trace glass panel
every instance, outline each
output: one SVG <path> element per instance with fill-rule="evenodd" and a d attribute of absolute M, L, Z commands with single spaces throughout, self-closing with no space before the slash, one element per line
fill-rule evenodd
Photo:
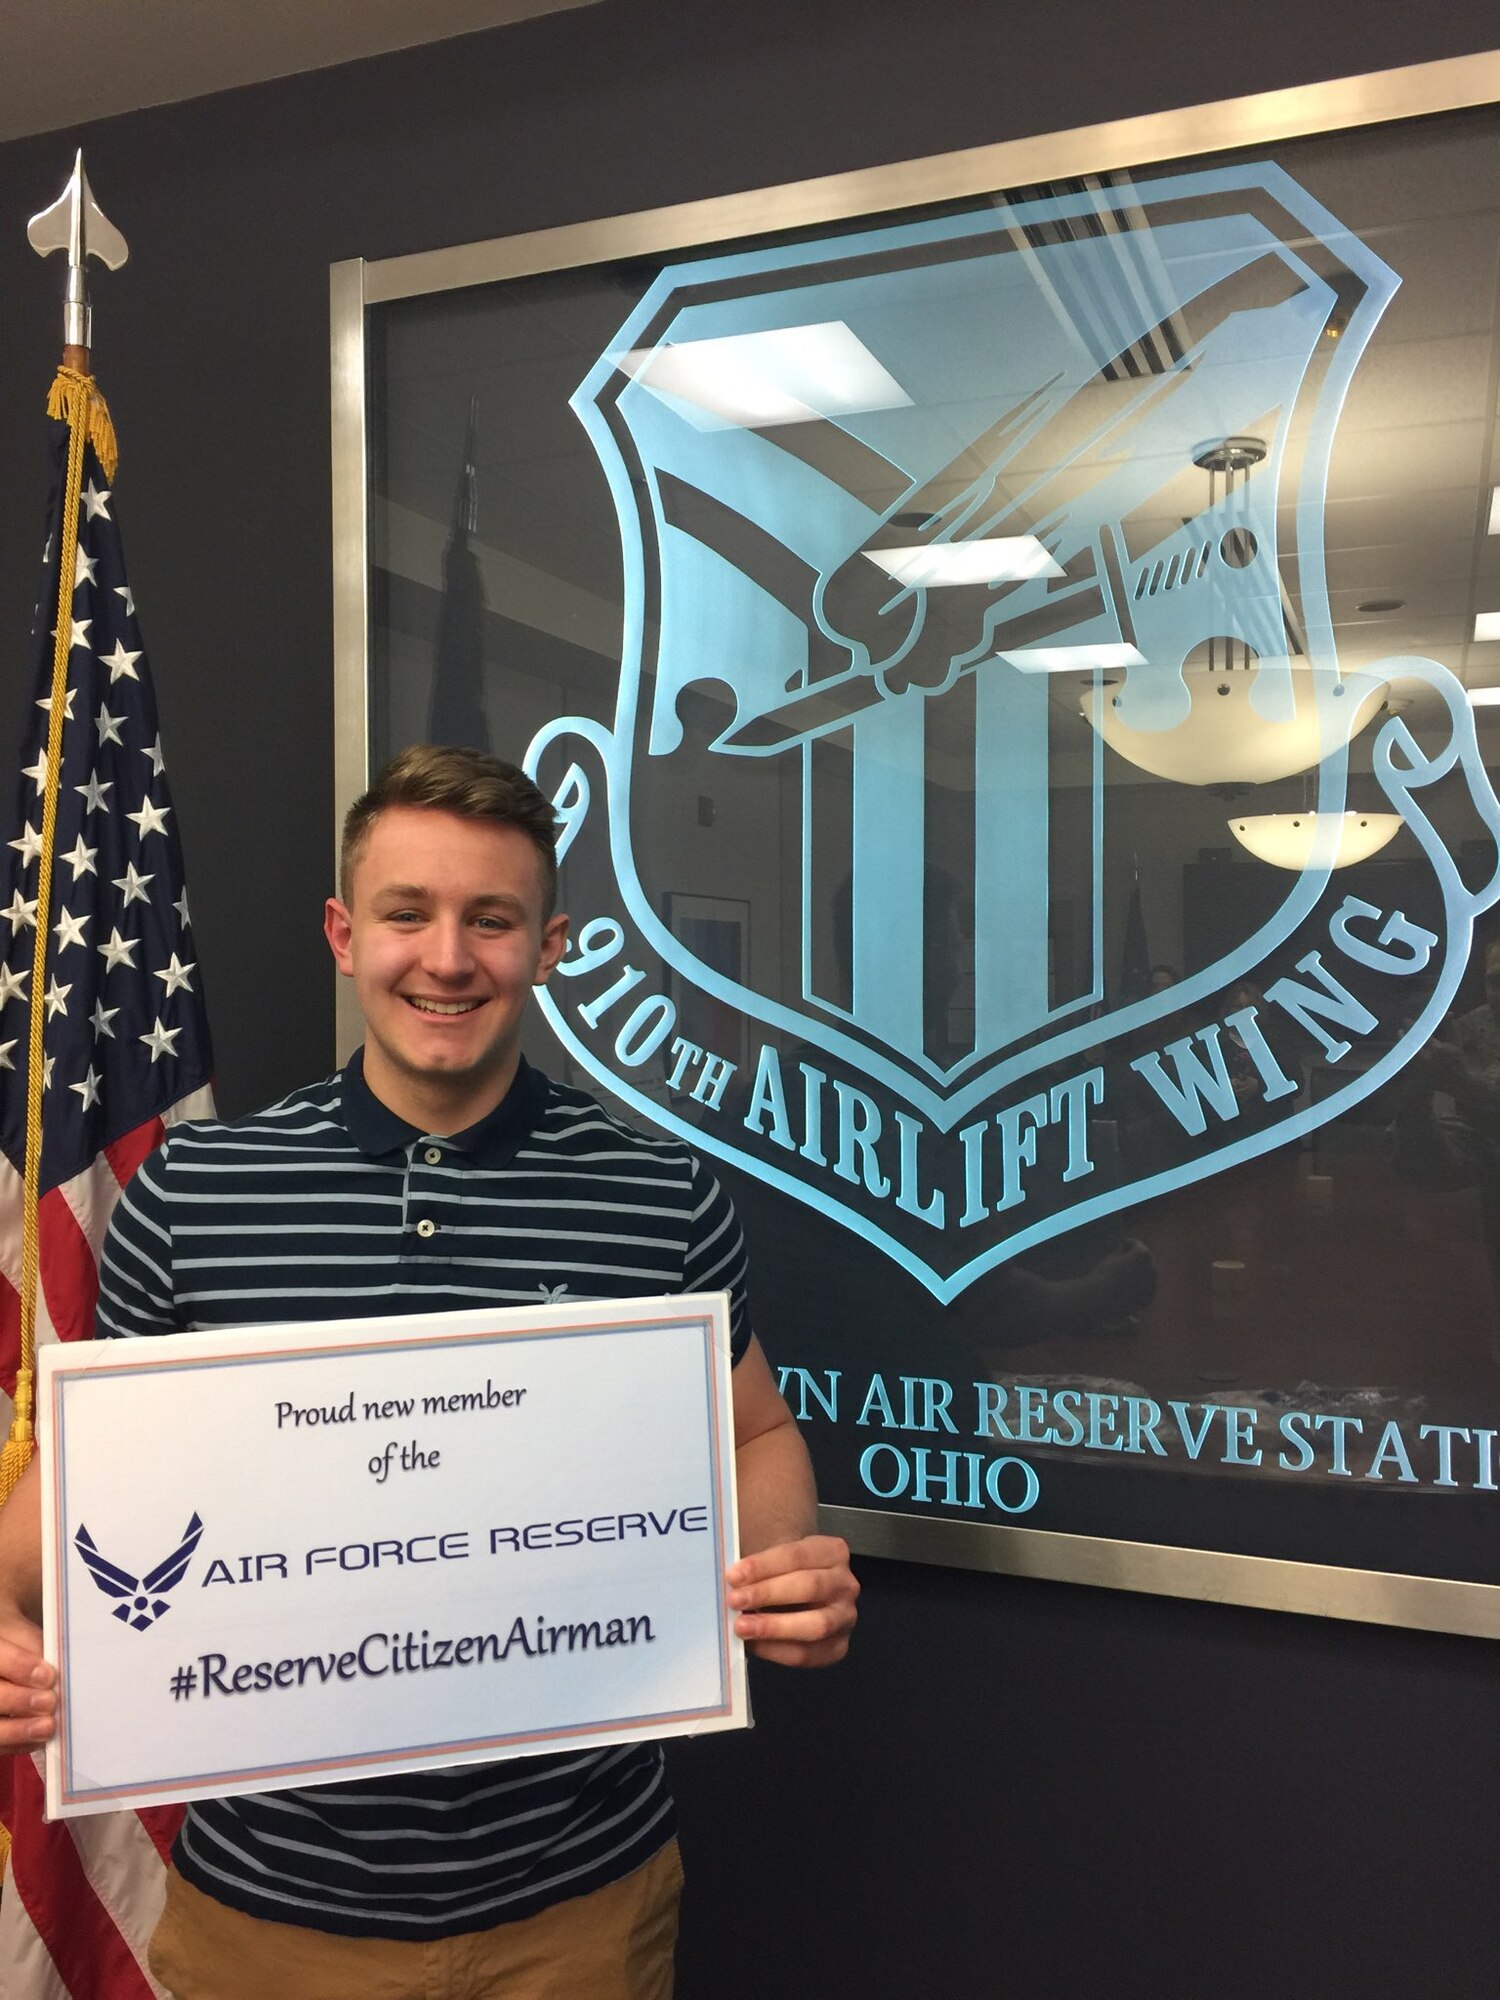
<path fill-rule="evenodd" d="M 928 211 L 401 301 L 370 313 L 373 761 L 423 737 L 480 742 L 528 766 L 559 805 L 574 945 L 531 1032 L 533 1058 L 650 1127 L 685 1136 L 724 1173 L 750 1237 L 757 1325 L 815 1453 L 823 1497 L 835 1503 L 1497 1582 L 1479 1511 L 1500 1482 L 1500 945 L 1488 955 L 1497 872 L 1492 685 L 1500 696 L 1500 577 L 1490 519 L 1499 350 L 1493 305 L 1500 121 L 1487 110 L 978 199 Z"/>

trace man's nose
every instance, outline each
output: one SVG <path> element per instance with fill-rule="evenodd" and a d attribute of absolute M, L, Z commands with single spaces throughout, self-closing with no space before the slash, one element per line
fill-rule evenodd
<path fill-rule="evenodd" d="M 466 976 L 473 964 L 473 956 L 466 927 L 460 918 L 436 920 L 427 927 L 424 937 L 424 965 L 435 976 L 451 979 Z"/>

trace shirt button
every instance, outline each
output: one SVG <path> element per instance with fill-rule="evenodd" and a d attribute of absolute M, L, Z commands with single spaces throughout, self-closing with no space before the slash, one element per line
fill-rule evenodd
<path fill-rule="evenodd" d="M 433 1165 L 440 1163 L 442 1156 L 441 1150 L 433 1145 L 425 1150 L 423 1157 L 426 1164 Z"/>
<path fill-rule="evenodd" d="M 416 1225 L 416 1231 L 419 1236 L 425 1239 L 433 1237 L 437 1230 L 437 1225 L 433 1220 L 423 1218 Z"/>

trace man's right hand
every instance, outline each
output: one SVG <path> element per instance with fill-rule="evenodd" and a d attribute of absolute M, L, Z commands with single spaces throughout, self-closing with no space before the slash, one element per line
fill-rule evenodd
<path fill-rule="evenodd" d="M 56 1670 L 42 1658 L 42 1633 L 38 1627 L 15 1610 L 0 1611 L 0 1752 L 31 1750 L 52 1736 L 55 1726 Z"/>
<path fill-rule="evenodd" d="M 43 1638 L 36 1620 L 41 1608 L 40 1483 L 38 1462 L 34 1456 L 0 1510 L 0 1754 L 34 1748 L 54 1734 L 56 1703 L 56 1671 L 42 1658 Z"/>

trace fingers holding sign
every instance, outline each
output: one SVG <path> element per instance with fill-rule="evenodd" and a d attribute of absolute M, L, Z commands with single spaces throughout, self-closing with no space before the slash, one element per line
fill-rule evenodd
<path fill-rule="evenodd" d="M 40 1629 L 16 1612 L 0 1612 L 0 1753 L 32 1749 L 52 1735 L 55 1724 L 55 1670 L 41 1658 L 42 1636 Z"/>
<path fill-rule="evenodd" d="M 34 1748 L 54 1733 L 57 1672 L 42 1656 L 43 1636 L 35 1618 L 40 1614 L 41 1552 L 38 1465 L 34 1457 L 0 1510 L 0 1755 Z"/>
<path fill-rule="evenodd" d="M 779 1665 L 817 1667 L 836 1663 L 847 1654 L 860 1587 L 850 1568 L 848 1546 L 841 1538 L 813 1535 L 741 1558 L 727 1570 L 728 1602 L 735 1615 L 734 1628 L 752 1654 Z"/>

